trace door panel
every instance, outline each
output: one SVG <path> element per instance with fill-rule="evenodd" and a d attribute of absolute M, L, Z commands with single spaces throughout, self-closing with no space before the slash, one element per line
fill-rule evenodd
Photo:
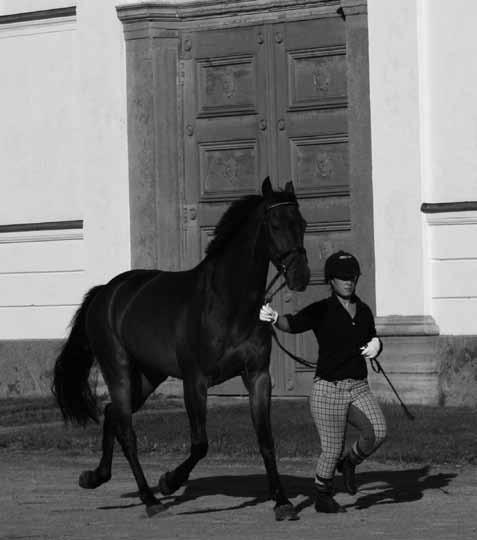
<path fill-rule="evenodd" d="M 197 32 L 188 37 L 190 53 L 183 61 L 184 73 L 185 193 L 185 210 L 192 208 L 195 218 L 192 223 L 186 216 L 183 250 L 184 265 L 190 267 L 197 264 L 203 253 L 218 220 L 230 202 L 247 194 L 257 192 L 261 179 L 266 175 L 267 141 L 265 113 L 265 59 L 261 40 L 263 29 L 259 26 L 229 30 L 217 30 Z"/>

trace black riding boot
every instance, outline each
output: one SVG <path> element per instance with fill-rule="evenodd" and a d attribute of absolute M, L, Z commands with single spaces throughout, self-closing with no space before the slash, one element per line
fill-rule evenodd
<path fill-rule="evenodd" d="M 340 513 L 347 511 L 333 499 L 333 486 L 332 480 L 322 479 L 317 479 L 314 485 L 314 493 L 313 493 L 315 504 L 315 509 L 317 512 L 332 513 Z"/>
<path fill-rule="evenodd" d="M 354 495 L 357 493 L 357 488 L 355 475 L 355 471 L 356 463 L 355 465 L 347 455 L 337 463 L 337 469 L 343 476 L 343 480 L 345 489 L 349 494 Z"/>

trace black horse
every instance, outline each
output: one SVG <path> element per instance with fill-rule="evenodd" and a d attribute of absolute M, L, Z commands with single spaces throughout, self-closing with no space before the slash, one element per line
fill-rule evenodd
<path fill-rule="evenodd" d="M 249 195 L 233 203 L 219 221 L 205 257 L 197 266 L 188 271 L 133 270 L 120 274 L 105 285 L 94 287 L 87 293 L 72 322 L 71 332 L 55 364 L 52 390 L 65 419 L 84 425 L 90 419 L 98 421 L 96 400 L 89 384 L 89 375 L 94 359 L 98 362 L 109 392 L 111 402 L 105 406 L 101 460 L 97 468 L 80 474 L 79 485 L 85 488 L 95 488 L 110 480 L 114 440 L 118 440 L 135 476 L 141 498 L 150 516 L 166 509 L 154 495 L 146 480 L 137 456 L 136 436 L 132 424 L 132 414 L 140 408 L 151 393 L 169 376 L 182 379 L 185 405 L 190 422 L 191 438 L 190 456 L 175 469 L 162 475 L 158 485 L 163 495 L 169 495 L 185 483 L 197 462 L 207 454 L 206 413 L 207 392 L 209 387 L 240 375 L 249 393 L 252 418 L 266 469 L 277 520 L 297 519 L 297 513 L 287 498 L 278 474 L 270 422 L 271 381 L 269 371 L 271 336 L 269 325 L 258 320 L 258 313 L 264 298 L 269 261 L 282 272 L 290 289 L 303 291 L 311 278 L 303 242 L 306 224 L 299 211 L 292 183 L 288 183 L 283 191 L 274 191 L 268 178 L 262 184 L 262 195 Z"/>

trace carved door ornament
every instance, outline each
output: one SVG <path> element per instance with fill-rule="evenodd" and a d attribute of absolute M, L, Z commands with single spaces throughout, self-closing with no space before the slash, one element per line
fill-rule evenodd
<path fill-rule="evenodd" d="M 319 66 L 315 66 L 312 75 L 313 86 L 314 86 L 316 93 L 323 93 L 328 91 L 331 81 L 330 72 L 327 65 L 319 65 Z"/>
<path fill-rule="evenodd" d="M 236 92 L 236 83 L 234 71 L 231 67 L 226 67 L 225 70 L 218 70 L 208 71 L 206 77 L 206 92 L 208 96 L 214 95 L 216 91 L 217 91 L 228 99 L 232 99 Z"/>
<path fill-rule="evenodd" d="M 226 97 L 230 99 L 235 95 L 236 89 L 236 83 L 234 74 L 233 70 L 229 67 L 226 68 L 222 81 L 223 90 Z"/>
<path fill-rule="evenodd" d="M 237 160 L 232 156 L 226 158 L 222 157 L 214 157 L 210 160 L 208 168 L 209 174 L 208 172 L 207 185 L 220 185 L 224 180 L 234 187 L 240 186 L 240 181 L 239 174 L 240 166 Z"/>
<path fill-rule="evenodd" d="M 234 186 L 238 186 L 240 181 L 238 176 L 239 166 L 238 162 L 232 157 L 228 158 L 230 159 L 224 160 L 223 165 L 223 176 L 230 184 Z"/>
<path fill-rule="evenodd" d="M 323 153 L 319 153 L 316 158 L 315 163 L 315 167 L 316 173 L 320 176 L 324 178 L 328 178 L 332 176 L 333 170 L 333 165 L 331 160 L 327 154 Z"/>

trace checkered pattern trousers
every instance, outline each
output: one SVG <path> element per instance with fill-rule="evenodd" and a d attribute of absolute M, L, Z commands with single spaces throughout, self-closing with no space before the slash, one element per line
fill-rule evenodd
<path fill-rule="evenodd" d="M 350 451 L 353 462 L 357 464 L 367 457 L 379 447 L 386 438 L 386 422 L 383 414 L 374 396 L 370 390 L 367 380 L 348 379 L 332 382 L 316 377 L 314 381 L 310 401 L 311 413 L 317 428 L 321 444 L 321 452 L 316 467 L 316 477 L 323 479 L 333 479 L 336 465 L 342 455 L 344 448 L 346 425 L 348 420 L 360 430 L 359 440 L 355 441 Z"/>

